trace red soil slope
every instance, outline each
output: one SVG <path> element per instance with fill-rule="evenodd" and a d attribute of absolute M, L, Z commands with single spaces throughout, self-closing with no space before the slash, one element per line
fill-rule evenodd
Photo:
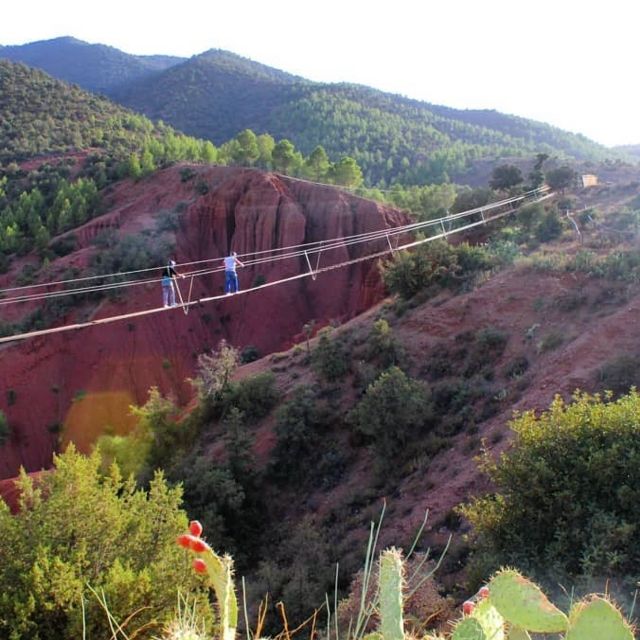
<path fill-rule="evenodd" d="M 189 401 L 193 391 L 186 378 L 194 376 L 197 354 L 216 346 L 223 337 L 239 349 L 252 344 L 263 354 L 287 347 L 306 322 L 314 319 L 319 327 L 333 319 L 344 321 L 360 313 L 381 299 L 383 291 L 375 262 L 367 261 L 320 275 L 316 281 L 307 278 L 246 295 L 203 305 L 186 316 L 179 309 L 120 323 L 40 337 L 0 348 L 0 405 L 12 428 L 11 440 L 0 449 L 0 479 L 15 476 L 21 464 L 28 472 L 48 467 L 59 439 L 59 425 L 64 425 L 64 438 L 74 440 L 83 451 L 106 429 L 124 433 L 131 424 L 128 405 L 145 403 L 149 387 L 156 384 L 164 394 L 172 393 L 181 405 Z M 120 235 L 139 234 L 154 228 L 159 215 L 179 209 L 179 229 L 175 232 L 176 258 L 179 263 L 220 258 L 233 249 L 242 254 L 367 232 L 405 223 L 407 218 L 400 212 L 329 187 L 254 170 L 220 167 L 190 167 L 198 175 L 183 183 L 180 167 L 171 167 L 137 183 L 125 181 L 111 189 L 108 212 L 74 231 L 80 242 L 80 249 L 52 264 L 48 280 L 55 280 L 65 267 L 84 267 L 96 248 L 90 243 L 103 229 L 115 229 Z M 102 302 L 98 307 L 81 309 L 65 321 L 116 315 L 159 306 L 162 298 L 158 282 L 127 290 L 121 302 Z M 269 282 L 307 270 L 305 257 L 239 271 L 241 286 L 247 288 L 258 278 Z M 336 248 L 321 257 L 321 266 L 357 257 L 376 249 L 372 245 Z M 222 293 L 222 274 L 212 274 L 195 282 L 192 299 Z M 14 322 L 31 309 L 13 306 L 2 308 L 3 319 Z M 0 288 L 11 286 L 16 271 L 0 278 Z M 206 184 L 208 192 L 201 196 L 197 187 Z M 184 290 L 189 281 L 180 281 Z"/>

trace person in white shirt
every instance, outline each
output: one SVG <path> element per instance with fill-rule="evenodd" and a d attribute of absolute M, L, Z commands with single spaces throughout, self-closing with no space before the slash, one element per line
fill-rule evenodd
<path fill-rule="evenodd" d="M 243 267 L 244 265 L 237 257 L 237 253 L 234 251 L 228 256 L 224 258 L 225 276 L 225 292 L 227 295 L 238 292 L 239 288 L 238 283 L 238 278 L 236 270 L 237 265 Z"/>

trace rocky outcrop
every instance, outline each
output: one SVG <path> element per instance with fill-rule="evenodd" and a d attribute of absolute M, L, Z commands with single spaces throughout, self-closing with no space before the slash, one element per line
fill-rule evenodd
<path fill-rule="evenodd" d="M 244 295 L 203 304 L 185 316 L 180 309 L 118 323 L 40 337 L 0 348 L 0 405 L 11 425 L 12 437 L 0 450 L 0 479 L 14 476 L 22 464 L 29 472 L 49 467 L 53 450 L 70 439 L 85 451 L 101 432 L 126 432 L 132 423 L 128 405 L 143 403 L 152 384 L 184 405 L 193 393 L 187 378 L 194 376 L 197 356 L 225 339 L 240 349 L 252 344 L 262 354 L 286 348 L 305 323 L 314 319 L 319 327 L 331 320 L 346 321 L 380 300 L 383 294 L 376 261 L 365 261 L 319 275 L 316 280 L 304 278 Z M 166 169 L 136 183 L 120 182 L 108 196 L 108 212 L 75 231 L 80 245 L 78 251 L 60 260 L 66 267 L 83 267 L 96 248 L 90 243 L 99 231 L 110 227 L 122 235 L 146 233 L 156 228 L 159 217 L 171 212 L 177 215 L 176 258 L 179 263 L 199 262 L 202 267 L 221 266 L 221 258 L 232 250 L 251 256 L 277 248 L 383 229 L 408 222 L 402 213 L 333 188 L 255 170 L 221 167 L 188 167 L 193 176 L 185 181 L 185 166 Z M 156 282 L 127 290 L 121 300 L 78 309 L 66 321 L 123 314 L 161 305 L 160 284 Z M 298 274 L 309 268 L 304 255 L 239 270 L 241 288 Z M 385 247 L 386 239 L 376 244 L 344 246 L 320 254 L 320 267 L 343 262 Z M 214 273 L 193 280 L 192 299 L 221 294 L 223 289 L 223 273 Z M 180 280 L 185 295 L 191 280 Z"/>

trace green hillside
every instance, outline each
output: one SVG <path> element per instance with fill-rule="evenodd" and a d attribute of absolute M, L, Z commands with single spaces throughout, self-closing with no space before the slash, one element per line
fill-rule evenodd
<path fill-rule="evenodd" d="M 154 119 L 162 120 L 190 134 L 211 139 L 215 144 L 219 144 L 235 136 L 240 131 L 247 128 L 266 132 L 270 123 L 269 114 L 282 108 L 300 95 L 300 87 L 308 83 L 301 79 L 223 51 L 211 50 L 155 76 L 120 88 L 112 93 L 113 99 Z M 269 131 L 273 136 L 282 137 L 276 132 Z"/>
<path fill-rule="evenodd" d="M 332 157 L 344 154 L 352 156 L 362 168 L 367 182 L 374 184 L 396 181 L 413 183 L 436 181 L 463 174 L 470 163 L 479 158 L 509 156 L 532 156 L 539 151 L 584 160 L 602 160 L 615 154 L 582 136 L 565 132 L 549 125 L 491 111 L 463 111 L 432 105 L 358 85 L 314 83 L 287 75 L 223 51 L 210 51 L 153 77 L 114 92 L 114 99 L 153 118 L 159 118 L 192 135 L 209 138 L 218 144 L 246 128 L 289 139 L 306 155 L 320 143 Z"/>
<path fill-rule="evenodd" d="M 41 69 L 53 76 L 78 85 L 93 92 L 106 92 L 123 82 L 134 82 L 181 62 L 183 59 L 171 56 L 138 56 L 127 54 L 112 47 L 100 44 L 92 44 L 70 37 L 62 37 L 54 39 L 30 43 L 24 45 L 0 47 L 0 57 Z"/>
<path fill-rule="evenodd" d="M 214 161 L 216 151 L 211 143 L 185 136 L 164 125 L 155 125 L 149 120 L 77 87 L 52 78 L 43 72 L 22 65 L 0 60 L 0 271 L 7 268 L 10 256 L 27 253 L 33 249 L 45 251 L 51 238 L 90 219 L 100 211 L 100 190 L 114 181 L 126 176 L 138 178 L 172 162 L 187 159 L 194 161 Z M 28 171 L 20 166 L 19 162 L 38 156 L 62 155 L 70 152 L 81 152 L 82 159 L 71 177 L 74 158 L 43 158 L 39 168 Z"/>
<path fill-rule="evenodd" d="M 597 161 L 620 156 L 617 152 L 575 134 L 541 123 L 488 110 L 459 110 L 418 101 L 359 85 L 315 83 L 225 51 L 213 49 L 185 61 L 163 58 L 150 73 L 150 60 L 124 54 L 112 48 L 92 45 L 66 38 L 17 48 L 4 48 L 0 54 L 9 50 L 29 64 L 46 68 L 54 75 L 72 80 L 91 90 L 98 84 L 115 100 L 153 119 L 160 119 L 188 134 L 208 139 L 219 145 L 246 129 L 289 140 L 306 156 L 318 145 L 323 146 L 333 161 L 344 155 L 352 156 L 363 170 L 365 181 L 371 185 L 386 185 L 397 182 L 414 184 L 452 179 L 464 181 L 465 172 L 475 160 L 522 156 L 530 158 L 539 153 L 583 160 Z M 46 62 L 32 53 L 39 48 L 48 50 Z M 76 53 L 66 62 L 65 51 L 75 49 Z M 105 67 L 117 76 L 111 79 Z"/>
<path fill-rule="evenodd" d="M 102 149 L 110 155 L 122 157 L 127 153 L 140 150 L 153 139 L 160 140 L 178 136 L 187 139 L 166 126 L 154 124 L 145 117 L 134 113 L 103 98 L 53 78 L 41 71 L 0 59 L 0 162 L 19 161 L 36 155 L 94 148 Z"/>

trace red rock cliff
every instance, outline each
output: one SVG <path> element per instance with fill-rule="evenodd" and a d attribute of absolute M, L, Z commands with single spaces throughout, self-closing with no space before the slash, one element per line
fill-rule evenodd
<path fill-rule="evenodd" d="M 333 319 L 343 321 L 353 317 L 381 299 L 383 292 L 375 261 L 366 261 L 319 275 L 317 279 L 306 278 L 240 296 L 203 304 L 185 316 L 180 309 L 112 324 L 35 338 L 0 348 L 0 404 L 12 428 L 12 439 L 0 449 L 0 478 L 15 476 L 21 464 L 29 471 L 47 468 L 59 440 L 59 429 L 86 451 L 97 435 L 107 429 L 125 433 L 133 422 L 127 407 L 145 402 L 149 386 L 156 385 L 184 405 L 193 393 L 187 378 L 194 375 L 197 355 L 225 339 L 238 348 L 253 344 L 262 355 L 289 346 L 304 324 L 314 318 L 319 326 Z M 178 263 L 221 258 L 231 250 L 246 254 L 330 238 L 344 237 L 406 223 L 406 217 L 397 211 L 329 187 L 254 170 L 222 167 L 191 167 L 198 175 L 183 183 L 180 167 L 171 167 L 137 183 L 123 182 L 111 190 L 108 212 L 74 231 L 82 247 L 59 261 L 66 266 L 85 266 L 89 255 L 97 249 L 90 243 L 99 231 L 109 227 L 124 236 L 155 228 L 157 216 L 167 211 L 180 211 L 175 239 Z M 76 321 L 84 311 L 97 318 L 161 306 L 161 291 L 158 283 L 127 289 L 120 303 L 104 301 L 96 308 L 80 310 L 66 321 Z M 246 289 L 259 280 L 269 282 L 308 270 L 305 257 L 238 270 L 241 287 Z M 343 246 L 320 255 L 320 267 L 354 258 L 385 248 L 386 240 L 375 244 Z M 223 275 L 216 273 L 194 280 L 192 299 L 223 293 Z M 189 280 L 180 280 L 184 292 Z"/>

